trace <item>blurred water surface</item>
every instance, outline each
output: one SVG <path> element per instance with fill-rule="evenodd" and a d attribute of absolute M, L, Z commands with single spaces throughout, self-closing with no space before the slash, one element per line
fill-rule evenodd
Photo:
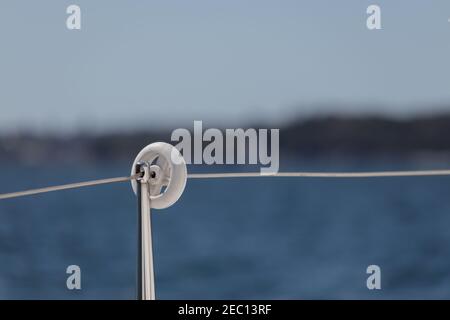
<path fill-rule="evenodd" d="M 307 299 L 386 298 L 450 298 L 450 177 L 424 177 L 420 178 L 383 178 L 367 180 L 339 180 L 284 178 L 262 178 L 219 180 L 190 180 L 183 196 L 172 208 L 154 212 L 153 221 L 157 296 L 162 299 L 267 298 Z M 136 244 L 136 200 L 128 183 L 61 192 L 0 202 L 0 299 L 135 299 Z M 54 184 L 125 175 L 129 172 L 129 163 L 119 163 L 112 165 L 94 165 L 33 167 L 5 164 L 0 165 L 0 193 Z M 410 161 L 349 159 L 331 164 L 327 159 L 303 160 L 299 159 L 286 166 L 291 170 L 365 170 L 446 168 L 446 164 L 438 161 Z M 366 287 L 366 267 L 372 264 L 380 265 L 382 272 L 382 291 L 369 291 Z M 66 266 L 78 264 L 82 271 L 82 291 L 69 291 L 66 287 Z"/>

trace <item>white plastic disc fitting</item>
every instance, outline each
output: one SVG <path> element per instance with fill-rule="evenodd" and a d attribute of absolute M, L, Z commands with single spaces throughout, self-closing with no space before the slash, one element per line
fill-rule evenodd
<path fill-rule="evenodd" d="M 162 209 L 169 207 L 175 203 L 181 196 L 185 187 L 187 179 L 187 170 L 185 160 L 177 149 L 169 143 L 157 142 L 148 145 L 140 151 L 133 163 L 131 171 L 131 175 L 135 174 L 136 167 L 138 163 L 145 162 L 150 168 L 151 175 L 148 180 L 149 186 L 149 195 L 151 208 Z M 131 183 L 135 194 L 137 193 L 137 183 L 142 183 L 133 179 Z"/>

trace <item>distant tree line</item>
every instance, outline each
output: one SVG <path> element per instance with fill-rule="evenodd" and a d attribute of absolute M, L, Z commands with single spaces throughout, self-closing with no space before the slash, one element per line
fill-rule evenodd
<path fill-rule="evenodd" d="M 307 156 L 325 156 L 339 154 L 353 156 L 369 156 L 379 154 L 402 155 L 425 152 L 450 152 L 450 114 L 427 117 L 419 117 L 407 119 L 397 119 L 378 117 L 343 117 L 336 116 L 320 117 L 294 121 L 280 128 L 280 155 L 285 154 Z M 138 153 L 141 148 L 151 142 L 158 141 L 170 142 L 171 130 L 151 131 L 143 131 L 110 133 L 98 135 L 82 133 L 68 137 L 64 136 L 58 137 L 54 135 L 12 134 L 0 136 L 0 161 L 26 161 L 35 162 L 53 160 L 69 161 L 77 162 L 84 161 L 117 160 L 130 160 L 130 156 Z M 254 128 L 267 128 L 267 126 L 250 125 Z"/>

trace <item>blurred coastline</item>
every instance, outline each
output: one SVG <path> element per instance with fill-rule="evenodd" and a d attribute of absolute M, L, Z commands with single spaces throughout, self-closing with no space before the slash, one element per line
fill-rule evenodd
<path fill-rule="evenodd" d="M 286 158 L 309 157 L 331 157 L 335 156 L 354 157 L 386 157 L 432 156 L 437 154 L 441 157 L 450 157 L 450 113 L 419 116 L 403 119 L 378 116 L 321 116 L 304 119 L 298 118 L 280 127 L 280 155 Z M 90 133 L 83 131 L 72 135 L 38 134 L 24 132 L 6 133 L 0 136 L 0 162 L 15 162 L 32 165 L 50 161 L 58 161 L 64 163 L 96 163 L 107 159 L 111 161 L 129 160 L 130 155 L 136 154 L 145 145 L 153 141 L 163 141 L 170 142 L 173 128 L 157 130 L 113 131 L 106 133 Z M 236 128 L 272 128 L 274 127 L 256 123 L 245 126 L 236 124 Z M 184 127 L 192 132 L 193 122 L 187 122 Z"/>

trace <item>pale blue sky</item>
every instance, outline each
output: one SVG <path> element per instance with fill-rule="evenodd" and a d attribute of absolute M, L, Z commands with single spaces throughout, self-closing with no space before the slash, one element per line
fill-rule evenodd
<path fill-rule="evenodd" d="M 450 106 L 450 0 L 399 0 L 393 1 L 337 0 L 283 0 L 277 1 L 255 0 L 67 1 L 44 1 L 1 0 L 0 5 L 0 131 L 23 130 L 54 131 L 130 129 L 135 126 L 148 128 L 164 125 L 191 125 L 194 118 L 231 127 L 261 119 L 274 125 L 293 116 L 309 116 L 316 113 L 367 112 L 386 112 L 398 115 L 409 115 L 416 112 L 427 113 Z M 370 32 L 366 28 L 366 9 L 369 4 L 379 4 L 382 9 L 383 30 Z M 66 8 L 70 4 L 79 4 L 82 10 L 82 31 L 70 31 L 65 28 Z"/>

